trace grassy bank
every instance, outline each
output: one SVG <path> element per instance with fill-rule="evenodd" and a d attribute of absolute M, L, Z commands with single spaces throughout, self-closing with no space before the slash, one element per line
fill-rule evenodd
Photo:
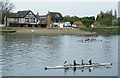
<path fill-rule="evenodd" d="M 10 33 L 15 32 L 17 31 L 11 28 L 1 27 L 0 28 L 0 32 Z"/>
<path fill-rule="evenodd" d="M 110 27 L 98 28 L 89 28 L 91 27 L 87 28 L 82 28 L 78 27 L 78 29 L 87 31 L 92 32 L 96 32 L 98 34 L 118 34 L 119 32 L 118 27 Z"/>

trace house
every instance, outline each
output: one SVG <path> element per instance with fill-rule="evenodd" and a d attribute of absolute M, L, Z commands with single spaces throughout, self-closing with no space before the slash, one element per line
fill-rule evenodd
<path fill-rule="evenodd" d="M 96 21 L 90 26 L 93 27 L 98 27 L 98 21 Z"/>
<path fill-rule="evenodd" d="M 36 16 L 31 10 L 25 10 L 23 11 L 18 11 L 17 13 L 13 13 L 8 17 L 7 17 L 4 19 L 5 21 L 6 26 L 13 27 L 47 27 L 49 24 L 52 28 L 52 25 L 54 28 L 57 24 L 57 27 L 61 22 L 62 24 L 63 19 L 62 14 L 61 14 L 58 12 L 48 12 L 48 14 L 46 15 L 39 15 L 38 11 Z"/>
<path fill-rule="evenodd" d="M 85 25 L 80 21 L 75 21 L 74 23 L 75 27 L 85 27 Z"/>
<path fill-rule="evenodd" d="M 50 28 L 52 24 L 53 27 L 56 27 L 58 24 L 63 22 L 63 19 L 62 14 L 61 14 L 58 12 L 50 12 L 50 10 L 46 16 L 46 21 L 48 28 L 50 25 Z"/>
<path fill-rule="evenodd" d="M 38 24 L 41 24 L 38 26 L 42 27 L 46 27 L 46 15 L 37 15 L 38 20 Z"/>
<path fill-rule="evenodd" d="M 24 11 L 19 11 L 16 13 L 15 13 L 12 15 L 8 17 L 7 17 L 5 22 L 6 26 L 15 27 L 34 27 L 38 26 L 37 21 L 37 16 L 30 10 L 26 10 Z"/>

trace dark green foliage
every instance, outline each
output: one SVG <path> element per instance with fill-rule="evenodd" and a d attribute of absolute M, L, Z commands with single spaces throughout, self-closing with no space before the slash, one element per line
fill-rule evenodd
<path fill-rule="evenodd" d="M 70 22 L 72 24 L 76 21 L 81 21 L 82 23 L 88 27 L 93 23 L 95 22 L 95 17 L 94 16 L 90 17 L 86 17 L 80 18 L 76 16 L 73 17 L 67 16 L 64 17 L 64 22 Z"/>
<path fill-rule="evenodd" d="M 116 19 L 117 17 L 117 11 L 115 9 L 114 15 Z"/>
<path fill-rule="evenodd" d="M 1 27 L 0 29 L 5 30 L 14 30 L 11 28 Z"/>
<path fill-rule="evenodd" d="M 101 11 L 100 14 L 97 15 L 96 21 L 98 21 L 101 26 L 109 26 L 118 25 L 117 18 L 117 14 L 116 9 L 114 15 L 113 16 L 112 10 L 110 11 L 105 12 L 105 13 Z"/>
<path fill-rule="evenodd" d="M 81 22 L 87 26 L 85 27 L 88 27 L 95 22 L 95 17 L 83 17 L 82 19 L 81 17 Z"/>
<path fill-rule="evenodd" d="M 120 26 L 120 16 L 118 19 L 118 26 Z"/>
<path fill-rule="evenodd" d="M 70 22 L 72 24 L 76 21 L 80 21 L 80 18 L 76 16 L 72 17 L 68 16 L 65 16 L 63 21 L 66 22 Z"/>

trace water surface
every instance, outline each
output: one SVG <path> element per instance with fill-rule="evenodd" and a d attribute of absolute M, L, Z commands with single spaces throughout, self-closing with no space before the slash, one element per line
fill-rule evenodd
<path fill-rule="evenodd" d="M 109 36 L 85 36 L 69 35 L 49 36 L 29 35 L 23 35 L 5 34 L 7 35 L 2 35 L 2 52 L 3 56 L 2 61 L 3 59 L 2 70 L 2 75 L 5 76 L 117 76 L 118 74 L 118 37 L 117 35 Z M 83 71 L 80 69 L 75 69 L 77 70 L 71 69 L 66 70 L 62 69 L 44 70 L 45 66 L 56 66 L 63 65 L 63 63 L 66 59 L 71 65 L 74 59 L 78 60 L 77 61 L 77 63 L 81 63 L 82 58 L 85 62 L 88 62 L 90 58 L 91 60 L 92 58 L 93 62 L 98 62 L 98 63 L 102 62 L 113 63 L 112 68 L 101 67 L 95 68 L 90 72 L 88 68 L 84 68 L 86 69 Z M 78 40 L 85 39 L 88 38 L 95 38 L 98 40 L 90 42 L 82 43 Z M 98 41 L 101 40 L 103 41 Z"/>

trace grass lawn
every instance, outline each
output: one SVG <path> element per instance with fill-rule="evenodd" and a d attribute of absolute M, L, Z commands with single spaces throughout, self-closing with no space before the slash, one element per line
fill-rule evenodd
<path fill-rule="evenodd" d="M 118 30 L 118 26 L 113 26 L 111 27 L 98 28 L 94 28 L 88 27 L 82 28 L 78 27 L 78 29 L 92 32 L 95 32 L 99 34 L 118 34 L 118 33 L 120 30 Z"/>

